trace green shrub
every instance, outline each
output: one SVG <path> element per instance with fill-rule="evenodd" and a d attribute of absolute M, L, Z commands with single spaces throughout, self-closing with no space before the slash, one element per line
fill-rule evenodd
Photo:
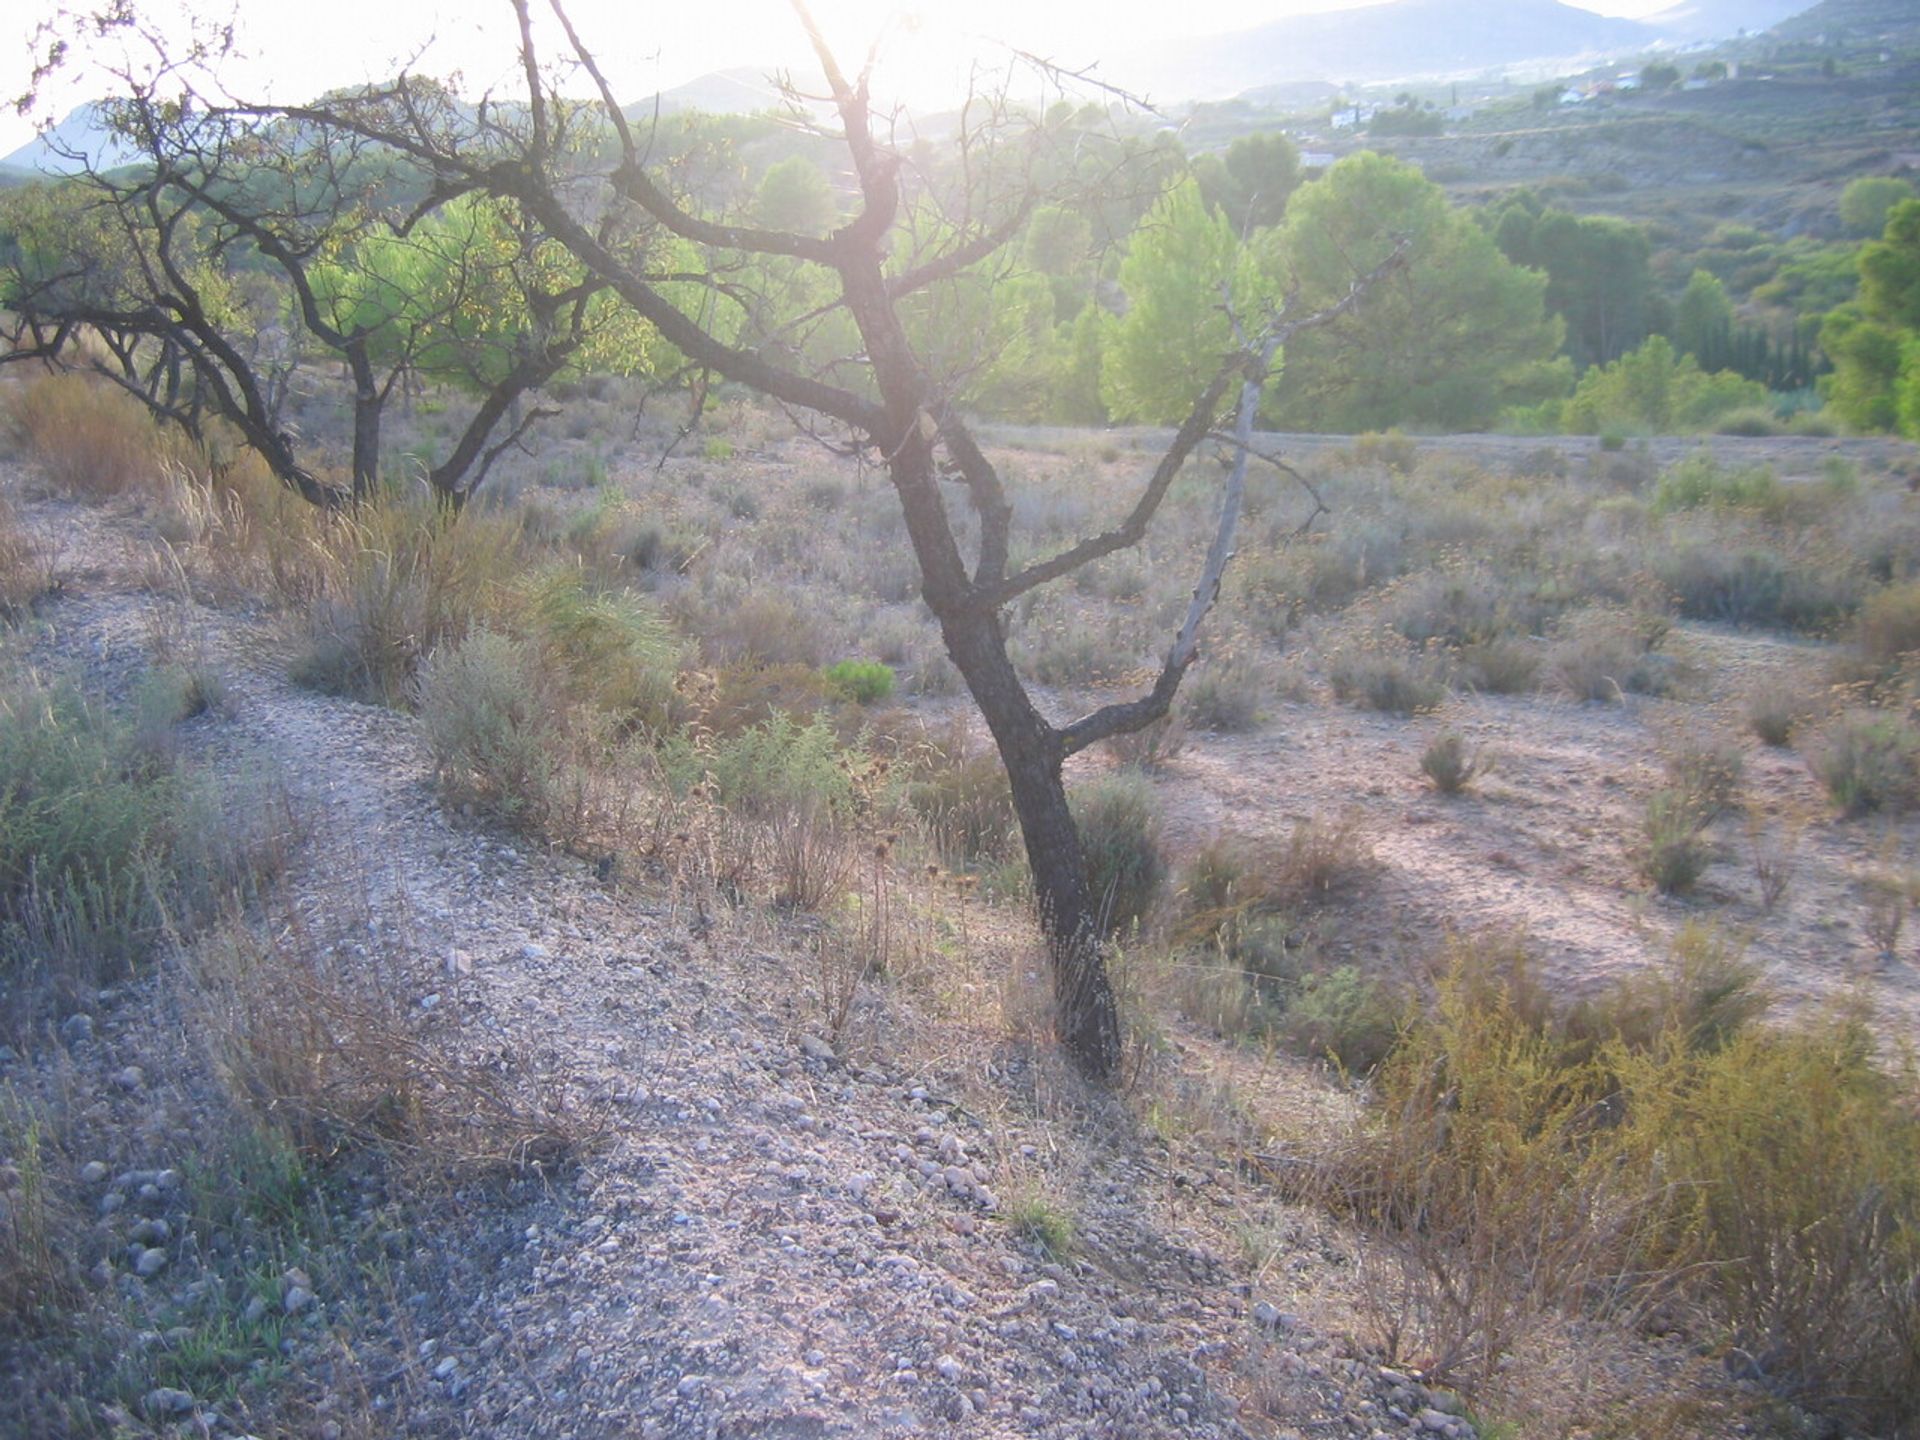
<path fill-rule="evenodd" d="M 1714 424 L 1715 433 L 1728 436 L 1759 438 L 1777 436 L 1787 433 L 1787 428 L 1769 407 L 1752 406 L 1726 412 Z"/>
<path fill-rule="evenodd" d="M 1819 737 L 1812 750 L 1811 765 L 1832 799 L 1850 818 L 1876 811 L 1905 809 L 1920 799 L 1920 734 L 1897 715 L 1875 712 L 1855 712 L 1842 717 Z"/>
<path fill-rule="evenodd" d="M 1710 863 L 1713 851 L 1704 834 L 1708 819 L 1697 797 L 1681 789 L 1667 788 L 1655 792 L 1647 802 L 1636 858 L 1640 874 L 1664 894 L 1683 894 L 1691 891 Z"/>
<path fill-rule="evenodd" d="M 1709 455 L 1696 453 L 1663 472 L 1656 485 L 1650 506 L 1655 516 L 1704 507 L 1761 509 L 1779 504 L 1781 485 L 1770 467 L 1758 466 L 1736 471 L 1725 470 Z"/>
<path fill-rule="evenodd" d="M 416 696 L 422 726 L 441 789 L 452 804 L 470 805 L 510 825 L 536 832 L 545 827 L 553 813 L 558 766 L 559 726 L 548 690 L 550 680 L 529 645 L 492 632 L 479 631 L 431 656 L 419 671 Z"/>
<path fill-rule="evenodd" d="M 672 737 L 660 747 L 660 759 L 667 778 L 683 791 L 705 782 L 717 802 L 746 814 L 761 817 L 797 813 L 852 813 L 855 794 L 851 763 L 831 725 L 817 718 L 802 725 L 783 712 L 732 736 Z"/>
<path fill-rule="evenodd" d="M 525 586 L 525 623 L 550 675 L 561 681 L 570 701 L 595 707 L 621 725 L 658 733 L 669 725 L 682 646 L 662 615 L 645 599 L 629 592 L 595 590 L 580 567 L 562 565 L 537 573 Z"/>
<path fill-rule="evenodd" d="M 1412 1024 L 1376 1076 L 1374 1120 L 1335 1161 L 1334 1188 L 1367 1224 L 1391 1234 L 1405 1283 L 1396 1322 L 1442 1374 L 1484 1384 L 1542 1307 L 1627 1318 L 1655 1299 L 1692 1305 L 1730 1342 L 1766 1359 L 1769 1380 L 1860 1433 L 1902 1434 L 1915 1423 L 1920 1381 L 1920 1114 L 1910 1078 L 1881 1070 L 1864 1018 L 1843 1012 L 1784 1027 L 1751 1023 L 1764 1004 L 1747 967 L 1698 931 L 1683 935 L 1665 975 L 1574 1013 L 1554 1008 L 1522 964 L 1489 947 L 1459 947 L 1438 984 L 1434 1007 Z"/>
<path fill-rule="evenodd" d="M 828 666 L 822 673 L 823 679 L 830 692 L 861 705 L 872 704 L 889 697 L 893 693 L 895 678 L 892 669 L 882 662 L 872 660 L 846 659 Z"/>
<path fill-rule="evenodd" d="M 1370 1074 L 1391 1051 L 1398 1038 L 1403 1019 L 1403 1006 L 1383 983 L 1352 965 L 1343 965 L 1321 974 L 1305 974 L 1286 1002 L 1285 1027 L 1290 1039 L 1303 1054 L 1332 1058 L 1342 1070 L 1355 1075 Z"/>
<path fill-rule="evenodd" d="M 1161 813 L 1151 783 L 1135 772 L 1104 775 L 1072 793 L 1070 800 L 1087 865 L 1089 890 L 1110 934 L 1122 934 L 1144 924 L 1166 885 L 1167 869 L 1161 845 Z"/>
<path fill-rule="evenodd" d="M 1406 716 L 1435 709 L 1446 699 L 1447 688 L 1435 673 L 1431 660 L 1423 654 L 1414 654 L 1397 642 L 1385 643 L 1370 637 L 1337 650 L 1328 663 L 1328 677 L 1337 699 L 1368 709 Z"/>
<path fill-rule="evenodd" d="M 14 977 L 0 992 L 23 1000 L 42 983 L 83 987 L 140 959 L 167 923 L 189 932 L 223 905 L 234 888 L 271 863 L 271 829 L 278 817 L 264 796 L 247 812 L 236 790 L 232 805 L 208 776 L 183 764 L 175 746 L 154 739 L 152 714 L 144 736 L 133 718 L 63 682 L 48 684 L 28 675 L 0 675 L 0 972 Z"/>

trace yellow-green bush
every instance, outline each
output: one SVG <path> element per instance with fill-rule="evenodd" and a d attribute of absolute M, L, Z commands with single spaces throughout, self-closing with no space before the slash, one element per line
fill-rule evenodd
<path fill-rule="evenodd" d="M 1764 1002 L 1748 966 L 1696 931 L 1683 938 L 1666 973 L 1574 1010 L 1556 1008 L 1512 947 L 1464 946 L 1456 951 L 1430 1010 L 1413 1025 L 1376 1076 L 1377 1105 L 1365 1131 L 1335 1166 L 1336 1191 L 1366 1221 L 1391 1237 L 1407 1276 L 1400 1323 L 1465 1382 L 1488 1380 L 1535 1310 L 1546 1305 L 1630 1318 L 1655 1299 L 1685 1297 L 1704 1318 L 1701 1341 L 1740 1345 L 1782 1390 L 1880 1434 L 1911 1435 L 1920 1423 L 1920 1114 L 1913 1074 L 1881 1068 L 1864 1017 L 1848 1011 L 1780 1027 L 1751 1024 Z"/>

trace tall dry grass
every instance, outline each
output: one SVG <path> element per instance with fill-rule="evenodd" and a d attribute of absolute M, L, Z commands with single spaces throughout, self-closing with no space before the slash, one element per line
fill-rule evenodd
<path fill-rule="evenodd" d="M 154 486 L 168 462 L 185 457 L 192 447 L 183 434 L 157 426 L 140 402 L 107 382 L 78 374 L 39 375 L 13 391 L 7 405 L 7 421 L 14 438 L 31 452 L 42 472 L 56 487 L 68 493 L 98 499 Z"/>

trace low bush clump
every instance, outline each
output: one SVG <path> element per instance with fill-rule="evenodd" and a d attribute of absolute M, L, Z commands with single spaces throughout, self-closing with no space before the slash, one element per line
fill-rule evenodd
<path fill-rule="evenodd" d="M 628 591 L 596 589 L 578 566 L 559 566 L 535 574 L 525 587 L 523 624 L 552 677 L 560 681 L 569 701 L 599 712 L 621 729 L 660 734 L 671 724 L 677 674 L 682 646 L 662 615 L 645 599 Z"/>
<path fill-rule="evenodd" d="M 893 692 L 895 679 L 892 669 L 878 660 L 846 659 L 826 667 L 822 674 L 827 689 L 832 693 L 857 704 L 868 705 L 888 698 Z"/>
<path fill-rule="evenodd" d="M 673 736 L 659 748 L 661 766 L 672 785 L 683 792 L 704 784 L 713 800 L 744 815 L 763 817 L 805 811 L 851 814 L 856 798 L 854 771 L 858 759 L 844 752 L 834 728 L 818 717 L 803 724 L 781 712 L 733 736 Z"/>
<path fill-rule="evenodd" d="M 1340 648 L 1330 659 L 1327 675 L 1337 699 L 1368 709 L 1404 716 L 1435 710 L 1444 700 L 1448 692 L 1427 655 L 1412 652 L 1398 643 L 1365 642 Z"/>
<path fill-rule="evenodd" d="M 168 918 L 187 924 L 217 904 L 225 885 L 242 881 L 253 859 L 251 834 L 229 822 L 218 791 L 205 776 L 184 766 L 171 748 L 140 745 L 133 720 L 64 682 L 45 683 L 29 674 L 0 677 L 0 970 L 53 971 L 44 978 L 84 986 L 111 968 L 123 968 L 143 954 Z"/>
<path fill-rule="evenodd" d="M 491 631 L 476 631 L 463 641 L 433 654 L 420 669 L 416 690 L 421 723 L 442 791 L 454 805 L 471 806 L 512 826 L 534 832 L 544 829 L 555 811 L 560 726 L 549 691 L 551 681 L 528 645 Z"/>
<path fill-rule="evenodd" d="M 1751 1023 L 1764 1004 L 1749 972 L 1695 934 L 1683 939 L 1666 975 L 1572 1012 L 1547 1004 L 1523 957 L 1481 945 L 1456 951 L 1430 1010 L 1413 1022 L 1376 1075 L 1373 1121 L 1330 1166 L 1334 1194 L 1391 1241 L 1401 1274 L 1382 1328 L 1468 1387 L 1487 1383 L 1538 1314 L 1555 1309 L 1629 1320 L 1657 1301 L 1698 1307 L 1703 1333 L 1764 1357 L 1770 1380 L 1870 1433 L 1908 1433 L 1920 1410 L 1920 1118 L 1910 1080 L 1880 1071 L 1863 1017 L 1831 1014 L 1785 1028 Z"/>
<path fill-rule="evenodd" d="M 1738 747 L 1729 740 L 1707 737 L 1680 740 L 1669 749 L 1664 761 L 1669 787 L 1690 802 L 1708 823 L 1730 810 L 1738 800 L 1745 770 L 1744 756 Z"/>
<path fill-rule="evenodd" d="M 1304 973 L 1287 999 L 1283 1023 L 1289 1039 L 1302 1054 L 1327 1058 L 1351 1075 L 1372 1073 L 1391 1051 L 1398 1038 L 1404 1017 L 1404 1002 L 1383 981 L 1353 965 L 1340 965 L 1322 973 Z"/>
<path fill-rule="evenodd" d="M 1656 791 L 1647 802 L 1636 857 L 1639 873 L 1664 894 L 1683 894 L 1692 890 L 1712 860 L 1712 848 L 1704 834 L 1710 817 L 1697 796 L 1682 789 L 1670 787 Z"/>
<path fill-rule="evenodd" d="M 1570 615 L 1559 629 L 1548 655 L 1547 670 L 1557 686 L 1578 700 L 1617 701 L 1629 692 L 1661 693 L 1671 685 L 1670 667 L 1654 650 L 1666 627 L 1656 618 L 1608 608 L 1597 608 Z"/>
<path fill-rule="evenodd" d="M 53 587 L 53 577 L 48 549 L 22 525 L 10 504 L 0 496 L 0 625 L 16 623 Z"/>
<path fill-rule="evenodd" d="M 1464 791 L 1475 778 L 1487 772 L 1490 766 L 1481 752 L 1468 753 L 1465 742 L 1456 732 L 1444 732 L 1432 740 L 1421 756 L 1421 770 L 1442 794 L 1453 795 Z"/>
<path fill-rule="evenodd" d="M 321 590 L 311 613 L 305 647 L 289 668 L 296 682 L 318 690 L 385 704 L 399 704 L 408 696 L 414 672 L 426 656 L 463 636 L 469 626 L 492 618 L 520 562 L 520 531 L 511 521 L 472 507 L 454 516 L 425 497 L 390 498 L 332 519 L 314 548 Z"/>
<path fill-rule="evenodd" d="M 1010 784 L 1003 766 L 993 749 L 972 744 L 963 725 L 957 724 L 942 735 L 932 736 L 905 750 L 895 768 L 902 777 L 905 804 L 930 830 L 935 846 L 949 864 L 968 865 L 1009 859 L 1018 846 Z"/>
<path fill-rule="evenodd" d="M 1920 579 L 1884 587 L 1869 597 L 1861 608 L 1853 635 L 1855 647 L 1866 662 L 1879 667 L 1894 668 L 1911 661 L 1920 650 Z"/>
<path fill-rule="evenodd" d="M 1809 762 L 1831 798 L 1847 816 L 1854 817 L 1877 811 L 1905 809 L 1920 799 L 1920 734 L 1897 714 L 1865 711 L 1846 714 L 1820 735 L 1812 747 Z"/>
<path fill-rule="evenodd" d="M 1090 892 L 1110 934 L 1123 934 L 1142 925 L 1150 915 L 1166 884 L 1167 868 L 1161 845 L 1161 815 L 1151 784 L 1140 774 L 1117 773 L 1102 777 L 1071 794 L 1071 805 L 1086 859 Z"/>
<path fill-rule="evenodd" d="M 1781 493 L 1780 483 L 1771 468 L 1760 466 L 1735 471 L 1724 469 L 1709 455 L 1699 453 L 1680 462 L 1659 476 L 1652 498 L 1652 512 L 1657 515 L 1704 507 L 1762 509 L 1778 504 Z"/>
<path fill-rule="evenodd" d="M 1766 684 L 1755 688 L 1747 697 L 1746 714 L 1749 730 L 1765 744 L 1777 748 L 1789 745 L 1796 729 L 1817 713 L 1818 703 L 1811 694 L 1792 685 Z"/>

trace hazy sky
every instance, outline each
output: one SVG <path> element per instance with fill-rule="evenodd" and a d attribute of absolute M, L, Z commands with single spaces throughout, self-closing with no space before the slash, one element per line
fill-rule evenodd
<path fill-rule="evenodd" d="M 1294 13 L 1342 8 L 1342 0 L 1185 0 L 1179 5 L 1112 0 L 919 0 L 813 0 L 813 13 L 850 63 L 891 23 L 882 72 L 909 94 L 989 38 L 1026 48 L 1075 67 L 1173 35 L 1227 32 Z M 471 92 L 509 80 L 514 54 L 511 9 L 500 0 L 242 0 L 231 9 L 245 63 L 234 70 L 252 94 L 268 88 L 281 102 L 301 100 L 330 87 L 389 76 L 431 36 L 435 39 L 413 68 L 434 74 L 461 70 Z M 720 68 L 797 62 L 799 32 L 785 0 L 683 0 L 668 4 L 615 0 L 571 0 L 570 14 L 624 98 L 637 98 Z M 28 0 L 0 24 L 0 97 L 9 102 L 29 86 L 34 27 L 64 7 L 61 0 Z M 78 68 L 48 92 L 38 113 L 58 118 L 79 101 L 113 89 L 100 72 Z M 0 116 L 0 156 L 30 139 L 34 125 L 8 108 Z M 1665 8 L 1673 0 L 1587 0 L 1586 8 L 1614 15 L 1639 15 Z M 185 33 L 180 0 L 148 0 L 142 7 L 173 33 Z M 194 7 L 209 17 L 223 15 L 215 2 Z"/>

